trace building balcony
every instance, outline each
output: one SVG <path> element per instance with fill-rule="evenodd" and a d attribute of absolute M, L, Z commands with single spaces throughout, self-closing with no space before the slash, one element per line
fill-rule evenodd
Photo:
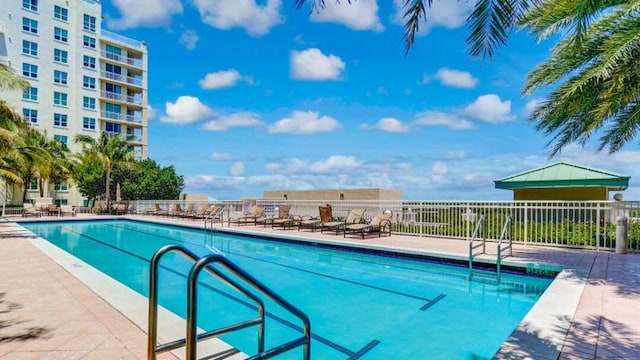
<path fill-rule="evenodd" d="M 108 40 L 122 44 L 132 48 L 138 49 L 142 51 L 146 51 L 146 45 L 144 41 L 140 41 L 133 39 L 102 29 L 101 29 L 100 33 L 102 37 Z"/>
<path fill-rule="evenodd" d="M 101 76 L 104 78 L 111 80 L 120 82 L 139 87 L 142 87 L 142 77 L 126 76 L 128 75 L 121 74 L 105 71 L 101 71 Z"/>
<path fill-rule="evenodd" d="M 125 64 L 130 66 L 135 67 L 142 69 L 143 65 L 142 59 L 138 58 L 134 58 L 109 52 L 103 50 L 101 53 L 102 57 L 113 61 Z"/>
<path fill-rule="evenodd" d="M 142 124 L 142 117 L 139 115 L 131 115 L 120 113 L 101 110 L 100 113 L 100 117 L 107 120 L 124 122 L 128 124 Z"/>
<path fill-rule="evenodd" d="M 142 106 L 142 98 L 141 94 L 134 95 L 132 96 L 119 93 L 102 90 L 100 94 L 102 98 L 103 98 L 133 105 Z"/>

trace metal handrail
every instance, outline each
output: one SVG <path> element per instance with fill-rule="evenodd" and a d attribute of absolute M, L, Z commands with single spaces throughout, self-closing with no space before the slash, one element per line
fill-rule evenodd
<path fill-rule="evenodd" d="M 469 280 L 472 278 L 473 260 L 475 256 L 473 252 L 474 249 L 480 246 L 484 247 L 480 254 L 486 253 L 486 239 L 483 235 L 482 243 L 474 246 L 473 243 L 476 238 L 483 223 L 486 215 L 482 214 L 476 224 L 474 231 L 469 241 L 469 260 L 468 258 L 469 266 L 469 274 L 468 276 Z"/>
<path fill-rule="evenodd" d="M 207 269 L 211 263 L 218 263 L 226 269 L 246 282 L 250 284 L 261 293 L 284 308 L 303 322 L 304 326 L 303 336 L 268 350 L 260 350 L 259 353 L 248 359 L 267 359 L 275 356 L 300 346 L 304 346 L 303 358 L 306 360 L 310 359 L 311 331 L 310 321 L 307 315 L 276 293 L 267 287 L 258 280 L 234 264 L 225 257 L 218 254 L 213 254 L 201 258 L 194 264 L 189 274 L 188 282 L 187 301 L 187 332 L 186 353 L 187 359 L 195 359 L 197 354 L 196 342 L 198 337 L 197 332 L 197 284 L 198 276 L 203 269 Z"/>
<path fill-rule="evenodd" d="M 502 228 L 500 237 L 498 241 L 497 248 L 496 269 L 497 273 L 497 277 L 498 283 L 500 282 L 501 272 L 502 250 L 502 242 L 504 238 L 507 231 L 507 227 L 511 224 L 511 216 L 507 216 L 504 223 Z M 509 254 L 506 256 L 512 256 L 512 238 L 513 237 L 509 236 L 509 245 L 505 249 L 509 249 Z"/>
<path fill-rule="evenodd" d="M 149 301 L 148 335 L 147 358 L 150 360 L 156 359 L 156 354 L 176 349 L 186 345 L 186 338 L 173 341 L 164 344 L 156 345 L 157 341 L 157 335 L 158 283 L 158 272 L 159 262 L 162 257 L 169 252 L 176 251 L 192 261 L 196 262 L 200 258 L 192 252 L 181 246 L 177 245 L 167 245 L 158 250 L 152 258 L 150 266 Z M 258 297 L 216 269 L 211 268 L 207 268 L 208 272 L 224 281 L 229 285 L 255 302 L 258 309 L 258 318 L 239 323 L 220 329 L 203 333 L 198 335 L 198 341 L 254 325 L 258 325 L 259 351 L 264 351 L 264 302 Z"/>
<path fill-rule="evenodd" d="M 148 345 L 148 359 L 155 360 L 157 353 L 167 351 L 186 346 L 186 356 L 188 360 L 196 359 L 197 353 L 197 341 L 213 337 L 252 326 L 258 325 L 258 353 L 248 359 L 267 359 L 297 347 L 304 346 L 304 359 L 310 359 L 311 331 L 309 318 L 301 311 L 246 272 L 225 258 L 223 254 L 215 254 L 199 258 L 194 253 L 179 245 L 167 245 L 158 250 L 152 258 L 150 269 L 149 320 Z M 185 338 L 156 346 L 157 338 L 157 314 L 158 270 L 160 258 L 171 251 L 175 251 L 195 262 L 189 273 L 187 295 L 187 326 Z M 203 269 L 215 276 L 231 287 L 253 300 L 257 305 L 259 318 L 248 320 L 199 334 L 197 334 L 197 297 L 198 277 Z M 212 263 L 217 263 L 259 292 L 281 306 L 300 319 L 304 325 L 304 331 L 302 337 L 264 351 L 264 321 L 265 313 L 262 299 L 228 276 L 211 266 Z"/>

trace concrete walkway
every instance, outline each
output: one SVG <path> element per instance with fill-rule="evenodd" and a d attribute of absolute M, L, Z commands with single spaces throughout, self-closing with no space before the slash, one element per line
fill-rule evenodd
<path fill-rule="evenodd" d="M 132 321 L 104 299 L 105 295 L 95 288 L 89 288 L 77 278 L 76 272 L 64 268 L 37 246 L 32 234 L 14 223 L 0 223 L 0 359 L 146 359 L 146 333 L 139 321 Z M 640 359 L 640 256 L 635 254 L 619 255 L 613 253 L 530 246 L 515 246 L 513 256 L 504 261 L 508 265 L 527 267 L 533 272 L 563 268 L 562 272 L 496 355 L 500 359 L 527 358 L 536 359 Z M 364 240 L 314 232 L 244 226 L 230 228 L 229 230 L 300 238 L 304 240 L 382 249 L 396 249 L 404 252 L 424 254 L 466 260 L 467 246 L 466 241 L 394 235 L 390 237 L 372 238 Z M 175 359 L 173 354 L 163 354 L 159 359 Z M 200 228 L 202 223 L 190 221 L 189 225 Z M 177 221 L 169 218 L 153 219 L 168 222 Z"/>

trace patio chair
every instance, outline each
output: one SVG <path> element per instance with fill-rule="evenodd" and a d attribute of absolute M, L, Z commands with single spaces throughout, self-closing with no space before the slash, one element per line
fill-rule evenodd
<path fill-rule="evenodd" d="M 60 216 L 60 210 L 56 204 L 48 204 L 46 210 L 48 216 Z"/>
<path fill-rule="evenodd" d="M 382 233 L 387 233 L 390 237 L 391 233 L 391 221 L 392 213 L 389 212 L 376 215 L 368 224 L 350 224 L 345 226 L 344 231 L 344 238 L 348 235 L 355 235 L 359 236 L 363 239 L 367 236 L 374 235 L 378 235 L 378 237 L 381 237 Z"/>
<path fill-rule="evenodd" d="M 284 226 L 286 222 L 291 220 L 289 213 L 290 211 L 291 205 L 280 205 L 278 209 L 278 215 L 270 217 L 263 218 L 258 220 L 258 223 L 263 223 L 265 227 L 269 224 L 271 224 L 272 228 L 278 226 Z"/>
<path fill-rule="evenodd" d="M 41 217 L 41 211 L 34 206 L 33 203 L 24 203 L 23 206 L 22 217 Z"/>
<path fill-rule="evenodd" d="M 356 224 L 361 222 L 364 214 L 365 210 L 364 208 L 352 208 L 346 219 L 342 221 L 333 221 L 326 223 L 322 224 L 321 233 L 325 230 L 332 230 L 336 232 L 336 234 L 344 230 L 344 226 L 351 224 Z"/>
<path fill-rule="evenodd" d="M 65 215 L 69 215 L 73 217 L 76 216 L 76 212 L 74 208 L 70 205 L 61 205 L 59 211 L 60 212 L 60 216 L 64 217 Z"/>
<path fill-rule="evenodd" d="M 234 223 L 238 225 L 242 225 L 251 224 L 256 225 L 258 220 L 258 219 L 262 218 L 265 210 L 265 206 L 255 206 L 252 210 L 251 214 L 234 219 L 231 220 L 231 223 Z"/>
<path fill-rule="evenodd" d="M 298 226 L 298 230 L 305 229 L 311 229 L 312 232 L 315 232 L 315 230 L 321 228 L 323 224 L 333 221 L 332 215 L 332 211 L 331 206 L 319 206 L 319 218 L 309 219 L 303 220 L 299 222 Z"/>
<path fill-rule="evenodd" d="M 161 208 L 160 204 L 159 203 L 155 203 L 154 208 L 150 213 L 150 214 L 160 216 L 168 215 L 168 211 L 165 209 Z"/>
<path fill-rule="evenodd" d="M 117 203 L 114 209 L 116 215 L 123 215 L 127 214 L 129 210 L 126 204 L 122 203 Z"/>

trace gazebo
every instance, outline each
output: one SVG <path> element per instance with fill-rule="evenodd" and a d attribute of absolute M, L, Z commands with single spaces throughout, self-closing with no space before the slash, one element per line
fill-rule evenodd
<path fill-rule="evenodd" d="M 630 177 L 602 170 L 565 162 L 558 162 L 549 165 L 505 177 L 494 181 L 496 188 L 501 189 L 513 190 L 513 196 L 515 201 L 528 200 L 563 200 L 567 201 L 582 200 L 609 200 L 609 191 L 621 191 L 627 188 Z"/>

